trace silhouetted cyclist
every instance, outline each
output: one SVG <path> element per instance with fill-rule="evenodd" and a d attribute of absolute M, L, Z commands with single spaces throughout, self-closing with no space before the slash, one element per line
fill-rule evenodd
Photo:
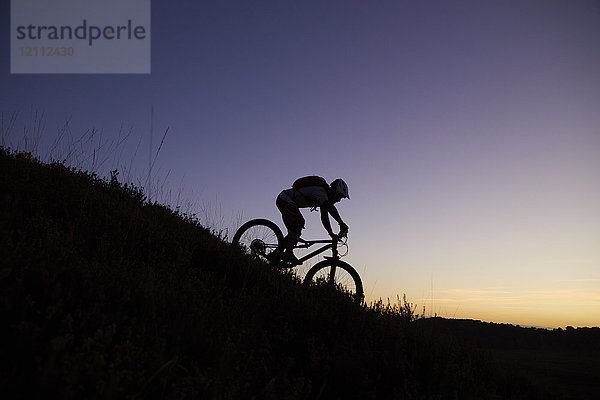
<path fill-rule="evenodd" d="M 342 179 L 336 179 L 328 185 L 324 178 L 316 176 L 308 176 L 295 181 L 292 188 L 282 191 L 277 198 L 276 205 L 282 215 L 283 221 L 288 231 L 285 241 L 283 260 L 293 264 L 299 264 L 293 253 L 293 248 L 297 244 L 305 225 L 305 220 L 299 208 L 320 208 L 321 218 L 322 223 L 329 235 L 333 238 L 344 236 L 348 233 L 348 227 L 343 221 L 334 204 L 345 198 L 349 199 L 348 186 Z M 340 230 L 338 235 L 334 234 L 330 224 L 329 214 L 339 223 Z"/>

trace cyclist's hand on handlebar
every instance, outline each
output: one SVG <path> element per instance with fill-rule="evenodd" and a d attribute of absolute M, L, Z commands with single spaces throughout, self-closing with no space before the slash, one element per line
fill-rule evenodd
<path fill-rule="evenodd" d="M 342 242 L 345 236 L 341 234 L 334 234 L 330 236 L 332 237 L 331 238 L 337 242 Z"/>
<path fill-rule="evenodd" d="M 346 237 L 349 229 L 348 225 L 344 224 L 346 223 L 341 223 L 340 226 L 340 231 L 338 235 L 340 237 Z"/>

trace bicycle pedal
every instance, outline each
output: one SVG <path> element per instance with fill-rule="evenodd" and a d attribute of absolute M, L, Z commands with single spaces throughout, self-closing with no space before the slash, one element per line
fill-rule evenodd
<path fill-rule="evenodd" d="M 278 267 L 281 269 L 288 269 L 293 268 L 301 264 L 293 262 L 282 262 L 278 264 Z"/>

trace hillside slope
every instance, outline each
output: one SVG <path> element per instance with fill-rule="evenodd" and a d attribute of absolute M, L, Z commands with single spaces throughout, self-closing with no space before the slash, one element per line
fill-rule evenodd
<path fill-rule="evenodd" d="M 0 147 L 0 312 L 2 335 L 0 382 L 6 398 L 84 398 L 337 399 L 427 399 L 548 398 L 528 383 L 496 369 L 467 346 L 412 322 L 411 312 L 405 305 L 393 306 L 378 304 L 368 308 L 354 304 L 349 298 L 325 286 L 303 287 L 293 275 L 272 271 L 267 266 L 245 257 L 240 250 L 216 237 L 194 221 L 157 204 L 148 204 L 139 189 L 118 183 L 116 176 L 109 182 L 59 164 L 46 165 L 25 154 L 13 154 Z"/>

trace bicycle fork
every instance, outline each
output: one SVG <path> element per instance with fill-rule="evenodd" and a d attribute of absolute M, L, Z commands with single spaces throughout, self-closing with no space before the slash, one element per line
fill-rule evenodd
<path fill-rule="evenodd" d="M 328 259 L 329 259 L 333 261 L 330 268 L 328 280 L 329 284 L 331 284 L 335 285 L 335 277 L 337 265 L 337 261 L 339 260 L 337 247 L 335 243 L 332 249 L 332 256 L 326 256 L 323 258 Z"/>
<path fill-rule="evenodd" d="M 330 269 L 329 278 L 329 283 L 333 285 L 335 285 L 335 280 L 336 264 L 338 263 L 333 263 Z"/>

